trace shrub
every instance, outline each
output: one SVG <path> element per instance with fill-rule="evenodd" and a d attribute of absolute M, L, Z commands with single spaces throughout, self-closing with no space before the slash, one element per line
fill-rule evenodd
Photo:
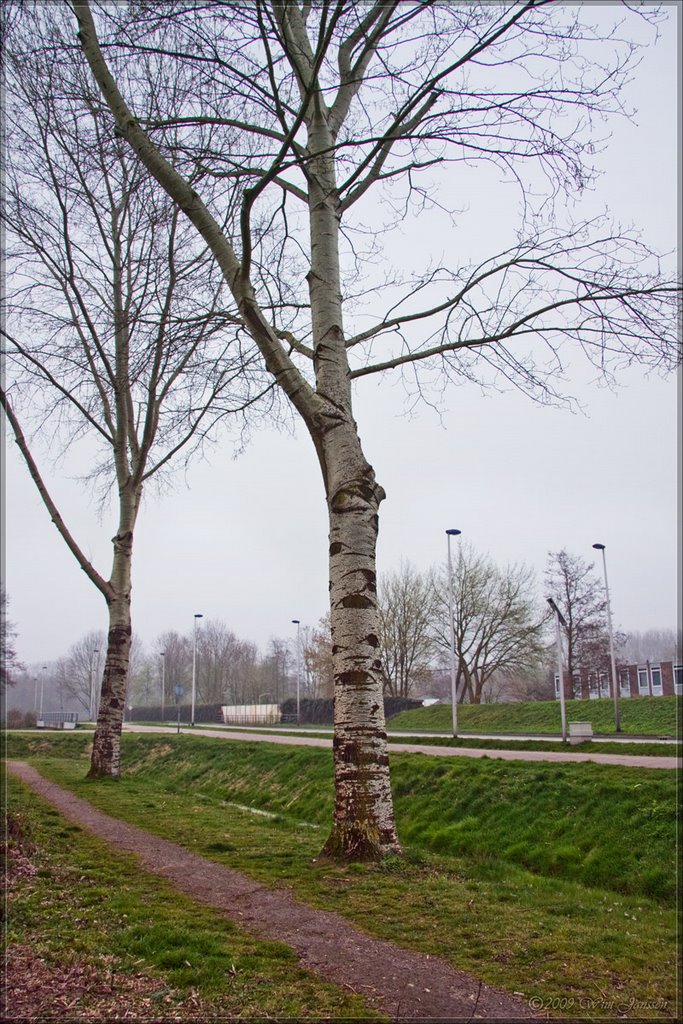
<path fill-rule="evenodd" d="M 11 708 L 6 711 L 5 722 L 6 728 L 11 729 L 34 728 L 36 725 L 36 715 L 35 711 L 26 711 L 16 708 Z"/>

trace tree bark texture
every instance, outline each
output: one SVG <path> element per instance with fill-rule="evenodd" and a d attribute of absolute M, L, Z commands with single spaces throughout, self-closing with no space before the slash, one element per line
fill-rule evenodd
<path fill-rule="evenodd" d="M 121 770 L 120 746 L 128 679 L 128 672 L 132 635 L 131 612 L 131 592 L 133 533 L 132 529 L 118 534 L 113 539 L 114 550 L 112 580 L 112 591 L 107 597 L 109 620 L 106 657 L 90 766 L 87 778 L 106 778 L 119 779 Z"/>
<path fill-rule="evenodd" d="M 330 530 L 330 602 L 334 680 L 334 739 L 335 809 L 333 826 L 322 855 L 351 860 L 379 859 L 386 854 L 401 852 L 394 823 L 383 699 L 383 673 L 379 653 L 377 596 L 375 564 L 379 504 L 384 496 L 356 438 L 354 464 L 350 464 L 349 455 L 354 439 L 350 435 L 347 445 L 333 434 L 325 441 L 326 461 L 338 483 L 328 495 Z"/>

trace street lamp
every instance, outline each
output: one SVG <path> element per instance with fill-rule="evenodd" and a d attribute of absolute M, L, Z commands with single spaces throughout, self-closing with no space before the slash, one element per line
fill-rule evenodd
<path fill-rule="evenodd" d="M 203 617 L 203 614 L 199 613 L 194 613 L 193 655 L 192 676 L 191 711 L 191 725 L 194 726 L 195 722 L 196 679 L 196 659 L 197 637 L 197 620 Z"/>
<path fill-rule="evenodd" d="M 94 671 L 93 663 L 95 658 L 99 653 L 99 649 L 93 649 L 91 656 L 90 667 L 90 684 L 89 717 L 89 721 L 94 721 L 95 711 L 95 694 Z"/>
<path fill-rule="evenodd" d="M 164 720 L 165 704 L 165 651 L 160 653 L 160 657 L 162 660 L 162 672 L 161 695 L 161 719 L 162 725 Z"/>
<path fill-rule="evenodd" d="M 291 620 L 293 624 L 297 625 L 297 672 L 296 695 L 296 715 L 297 725 L 300 724 L 300 620 Z"/>
<path fill-rule="evenodd" d="M 460 535 L 462 531 L 458 529 L 446 529 L 448 550 L 449 615 L 450 620 L 451 685 L 452 707 L 452 732 L 453 738 L 457 738 L 458 727 L 457 722 L 457 701 L 456 668 L 455 636 L 454 613 L 453 580 L 451 552 L 451 537 Z"/>
<path fill-rule="evenodd" d="M 40 696 L 40 701 L 39 716 L 40 720 L 43 720 L 44 689 L 45 675 L 47 670 L 47 666 L 43 664 L 42 669 L 41 681 Z"/>
<path fill-rule="evenodd" d="M 180 735 L 180 699 L 183 695 L 184 691 L 183 687 L 180 685 L 176 685 L 174 688 L 174 693 L 177 710 L 177 734 Z"/>
<path fill-rule="evenodd" d="M 610 649 L 611 670 L 612 674 L 615 720 L 615 732 L 621 733 L 620 712 L 619 691 L 616 668 L 611 611 L 606 562 L 605 544 L 595 543 L 591 547 L 602 552 L 606 600 L 608 629 Z"/>
<path fill-rule="evenodd" d="M 548 598 L 547 600 L 555 616 L 556 622 L 556 640 L 557 660 L 558 680 L 561 715 L 562 743 L 566 743 L 566 719 L 565 696 L 563 673 L 562 640 L 561 625 L 566 628 L 567 624 L 560 610 L 555 602 L 552 598 Z"/>

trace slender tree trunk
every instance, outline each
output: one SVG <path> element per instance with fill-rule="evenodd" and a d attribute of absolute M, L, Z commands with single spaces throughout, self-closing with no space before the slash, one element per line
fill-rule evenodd
<path fill-rule="evenodd" d="M 118 779 L 120 775 L 120 758 L 121 736 L 128 680 L 129 662 L 132 636 L 131 613 L 131 581 L 133 542 L 133 532 L 129 529 L 113 538 L 114 549 L 112 583 L 113 594 L 107 598 L 109 622 L 106 658 L 90 767 L 87 778 L 107 778 Z"/>
<path fill-rule="evenodd" d="M 327 490 L 330 531 L 330 605 L 334 678 L 334 744 L 335 810 L 332 831 L 322 851 L 323 856 L 352 860 L 376 860 L 391 852 L 401 852 L 394 824 L 383 701 L 383 673 L 379 655 L 378 618 L 375 564 L 379 505 L 384 496 L 370 465 L 365 461 L 354 424 L 327 435 L 324 447 L 327 470 L 337 485 Z"/>
<path fill-rule="evenodd" d="M 309 148 L 322 155 L 312 162 L 309 189 L 311 268 L 308 278 L 313 330 L 316 392 L 326 405 L 322 416 L 306 420 L 321 462 L 329 517 L 329 558 L 330 614 L 334 679 L 334 738 L 335 810 L 332 830 L 321 855 L 347 860 L 378 860 L 390 852 L 400 852 L 393 812 L 383 700 L 384 681 L 379 651 L 379 615 L 376 590 L 376 550 L 379 506 L 385 494 L 363 452 L 355 421 L 344 333 L 339 245 L 340 218 L 331 133 L 321 103 L 309 123 Z"/>

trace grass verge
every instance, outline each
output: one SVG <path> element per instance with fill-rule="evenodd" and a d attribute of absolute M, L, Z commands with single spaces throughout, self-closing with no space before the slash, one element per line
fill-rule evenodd
<path fill-rule="evenodd" d="M 623 744 L 608 740 L 604 741 L 594 740 L 572 745 L 559 741 L 555 742 L 548 740 L 531 740 L 469 739 L 462 737 L 454 738 L 425 734 L 388 736 L 389 743 L 394 745 L 409 744 L 497 750 L 559 752 L 576 753 L 605 753 L 618 755 L 683 757 L 683 745 L 635 741 Z M 332 730 L 317 732 L 307 727 L 305 734 L 307 737 L 331 740 Z M 218 725 L 210 727 L 228 734 L 232 732 L 245 732 L 237 726 L 225 726 Z M 275 733 L 279 736 L 302 736 L 302 731 L 278 728 Z M 159 723 L 147 722 L 139 725 L 155 726 Z M 191 734 L 187 727 L 182 731 L 186 734 Z"/>
<path fill-rule="evenodd" d="M 559 701 L 534 701 L 532 702 L 458 706 L 458 726 L 465 732 L 516 733 L 521 732 L 548 734 L 561 732 Z M 675 737 L 680 735 L 683 710 L 683 697 L 639 697 L 623 699 L 620 703 L 622 731 L 625 735 Z M 403 712 L 391 718 L 389 724 L 390 729 L 447 732 L 451 730 L 451 705 L 440 704 Z M 615 734 L 614 707 L 612 700 L 604 698 L 591 700 L 566 700 L 566 722 L 587 721 L 593 725 L 594 733 Z"/>
<path fill-rule="evenodd" d="M 120 1018 L 131 1014 L 157 1020 L 163 1017 L 205 1020 L 219 1014 L 233 1018 L 275 1017 L 305 1020 L 322 1016 L 378 1018 L 360 999 L 300 969 L 295 954 L 284 944 L 254 940 L 220 914 L 185 897 L 160 878 L 141 870 L 134 857 L 112 852 L 107 845 L 64 819 L 27 787 L 13 778 L 9 784 L 10 864 L 20 855 L 24 869 L 11 881 L 8 903 L 7 947 L 30 949 L 44 976 L 54 979 L 55 972 L 69 970 L 69 1015 L 100 1015 L 99 1010 L 116 1009 Z M 39 1016 L 61 1019 L 67 1007 L 52 1006 L 49 997 Z M 74 981 L 74 972 L 87 982 L 80 993 Z M 34 1003 L 40 1007 L 40 993 L 34 992 Z"/>
<path fill-rule="evenodd" d="M 118 784 L 85 782 L 87 735 L 10 738 L 10 756 L 30 758 L 46 774 L 103 809 L 269 884 L 289 887 L 312 905 L 338 911 L 372 934 L 445 958 L 488 982 L 586 1017 L 615 1016 L 615 1006 L 626 1016 L 674 1019 L 677 988 L 675 886 L 676 799 L 673 773 L 583 765 L 534 765 L 485 761 L 457 764 L 419 755 L 394 755 L 392 762 L 397 819 L 407 855 L 379 866 L 341 867 L 316 860 L 331 815 L 330 752 L 323 750 L 240 743 L 196 737 L 125 736 L 124 743 L 125 776 Z"/>

